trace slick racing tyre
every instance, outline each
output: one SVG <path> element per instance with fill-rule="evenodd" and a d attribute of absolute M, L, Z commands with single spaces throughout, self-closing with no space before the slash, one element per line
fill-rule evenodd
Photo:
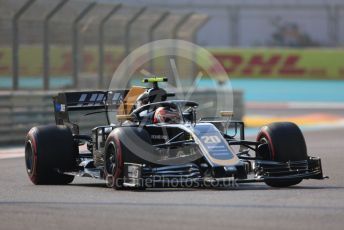
<path fill-rule="evenodd" d="M 104 172 L 108 187 L 112 187 L 118 190 L 123 189 L 124 173 L 124 162 L 129 163 L 136 163 L 141 164 L 148 163 L 133 152 L 133 148 L 139 151 L 151 145 L 151 141 L 149 135 L 147 131 L 143 130 L 138 131 L 138 127 L 120 127 L 113 130 L 110 134 L 106 141 L 105 145 L 104 164 Z M 127 141 L 135 135 L 143 142 L 141 143 L 132 143 L 131 141 Z M 135 148 L 128 147 L 129 144 L 135 144 Z M 141 190 L 145 187 L 141 186 L 135 189 Z M 145 146 L 141 146 L 142 143 Z"/>
<path fill-rule="evenodd" d="M 279 162 L 298 161 L 307 160 L 307 150 L 305 140 L 303 135 L 301 131 L 297 125 L 293 123 L 289 122 L 276 122 L 262 127 L 257 137 L 257 141 L 263 143 L 268 143 L 269 154 L 265 156 L 266 160 L 278 161 Z M 286 179 L 282 180 L 265 180 L 266 184 L 273 187 L 286 187 L 298 184 L 303 180 L 301 179 Z"/>
<path fill-rule="evenodd" d="M 77 150 L 73 138 L 71 130 L 65 126 L 59 125 L 49 125 L 43 126 L 33 127 L 28 133 L 26 137 L 25 148 L 25 157 L 26 169 L 31 182 L 37 185 L 52 184 L 68 184 L 72 182 L 75 176 L 61 174 L 57 171 L 69 171 L 76 168 L 76 158 Z"/>
<path fill-rule="evenodd" d="M 104 169 L 105 177 L 107 184 L 108 187 L 111 187 L 117 190 L 122 189 L 123 187 L 123 176 L 124 164 L 122 152 L 122 145 L 116 133 L 112 132 L 109 136 L 107 140 L 105 145 L 104 164 Z"/>

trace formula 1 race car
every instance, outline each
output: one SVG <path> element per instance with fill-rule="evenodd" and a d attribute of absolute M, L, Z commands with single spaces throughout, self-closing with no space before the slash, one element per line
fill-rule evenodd
<path fill-rule="evenodd" d="M 274 123 L 262 127 L 255 141 L 245 140 L 244 122 L 228 119 L 234 114 L 230 111 L 221 112 L 222 118 L 200 118 L 196 117 L 197 102 L 185 100 L 167 100 L 174 95 L 157 86 L 159 82 L 168 80 L 164 78 L 148 78 L 143 81 L 152 84 L 151 88 L 134 86 L 129 89 L 106 91 L 74 92 L 60 93 L 53 98 L 56 125 L 51 125 L 34 127 L 27 133 L 25 148 L 26 169 L 30 180 L 35 184 L 67 184 L 72 182 L 75 176 L 90 177 L 105 180 L 107 185 L 116 189 L 131 188 L 142 189 L 152 187 L 191 186 L 226 186 L 240 183 L 263 182 L 272 187 L 285 187 L 298 184 L 304 179 L 324 179 L 320 158 L 308 156 L 304 137 L 298 126 L 290 122 Z M 89 135 L 80 132 L 80 126 L 72 121 L 73 112 L 84 112 L 87 117 L 93 114 L 104 114 L 105 120 L 93 119 L 88 122 L 93 126 Z M 107 125 L 94 126 L 98 121 Z M 229 134 L 228 130 L 233 130 L 233 135 Z"/>

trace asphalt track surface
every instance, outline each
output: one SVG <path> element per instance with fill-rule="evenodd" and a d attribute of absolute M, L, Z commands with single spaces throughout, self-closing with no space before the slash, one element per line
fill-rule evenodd
<path fill-rule="evenodd" d="M 0 159 L 1 172 L 0 177 L 0 229 L 6 230 L 17 229 L 69 229 L 206 229 L 322 229 L 343 229 L 344 223 L 344 181 L 343 177 L 344 147 L 344 129 L 332 129 L 334 130 L 310 131 L 305 133 L 309 153 L 322 157 L 324 173 L 331 178 L 323 181 L 315 180 L 303 181 L 300 185 L 289 188 L 278 189 L 269 187 L 263 184 L 257 184 L 241 185 L 237 188 L 223 189 L 151 189 L 144 191 L 116 191 L 106 187 L 102 181 L 85 178 L 78 178 L 69 186 L 34 186 L 29 180 L 24 170 L 24 158 Z"/>

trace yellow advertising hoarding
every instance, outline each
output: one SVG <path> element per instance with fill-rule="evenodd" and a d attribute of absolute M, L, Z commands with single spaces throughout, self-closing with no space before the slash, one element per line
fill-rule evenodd
<path fill-rule="evenodd" d="M 32 76 L 30 77 L 42 76 L 43 70 L 43 50 L 41 46 L 27 46 L 21 45 L 19 53 L 19 72 L 20 76 Z M 50 46 L 50 74 L 54 76 L 67 76 L 72 74 L 73 62 L 72 47 L 62 47 Z M 98 51 L 97 47 L 85 47 L 83 50 L 81 60 L 82 65 L 81 67 L 81 71 L 87 73 L 97 73 L 98 65 Z M 104 55 L 105 72 L 109 72 L 113 73 L 115 69 L 123 58 L 123 48 L 115 47 L 106 47 Z M 10 76 L 11 74 L 12 52 L 10 47 L 0 47 L 0 76 Z"/>
<path fill-rule="evenodd" d="M 229 76 L 234 77 L 254 77 L 258 78 L 262 77 L 267 78 L 271 77 L 278 78 L 315 78 L 338 79 L 344 79 L 344 49 L 270 49 L 265 48 L 227 49 L 209 49 L 224 67 Z"/>
<path fill-rule="evenodd" d="M 209 50 L 219 61 L 223 66 L 230 77 L 278 78 L 295 78 L 344 79 L 344 49 L 337 49 L 331 48 L 325 49 L 321 48 L 317 49 L 258 48 L 210 48 Z M 19 55 L 20 59 L 20 68 L 19 72 L 21 76 L 42 76 L 42 46 L 21 46 Z M 72 71 L 72 51 L 71 47 L 59 47 L 51 46 L 50 54 L 51 62 L 51 75 L 58 76 L 70 75 Z M 91 73 L 96 73 L 98 65 L 98 54 L 97 47 L 84 47 L 82 57 L 82 72 Z M 116 47 L 108 47 L 105 51 L 105 55 L 104 59 L 106 72 L 112 73 L 123 58 L 123 49 Z M 12 55 L 10 47 L 0 47 L 0 76 L 11 76 L 11 67 Z M 210 73 L 214 63 L 205 63 Z"/>

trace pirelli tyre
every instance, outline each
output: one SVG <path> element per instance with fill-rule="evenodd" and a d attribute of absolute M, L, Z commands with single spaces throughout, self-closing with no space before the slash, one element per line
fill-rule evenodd
<path fill-rule="evenodd" d="M 151 141 L 149 135 L 147 131 L 143 130 L 138 131 L 138 127 L 120 127 L 113 130 L 108 137 L 105 144 L 104 163 L 104 172 L 106 181 L 108 187 L 112 187 L 117 190 L 123 189 L 124 175 L 124 162 L 129 163 L 149 163 L 143 159 L 133 152 L 133 148 L 139 151 L 151 145 Z M 143 142 L 137 143 L 133 143 L 129 141 L 134 135 Z M 144 186 L 140 186 L 135 189 L 141 190 L 145 188 Z M 135 147 L 129 148 L 130 143 L 131 145 L 135 144 Z"/>
<path fill-rule="evenodd" d="M 122 153 L 123 149 L 122 145 L 118 137 L 118 133 L 112 132 L 107 139 L 105 146 L 104 161 L 104 171 L 106 182 L 108 187 L 111 187 L 117 190 L 122 189 L 123 187 L 123 177 L 124 161 Z"/>
<path fill-rule="evenodd" d="M 266 160 L 270 160 L 282 162 L 295 161 L 307 160 L 307 149 L 304 137 L 301 131 L 297 125 L 293 123 L 289 122 L 276 122 L 262 127 L 257 137 L 257 141 L 268 144 L 269 154 L 264 156 Z M 282 180 L 265 180 L 266 184 L 273 187 L 286 187 L 298 184 L 303 180 L 301 179 L 286 179 Z"/>
<path fill-rule="evenodd" d="M 73 138 L 71 130 L 65 126 L 59 125 L 49 125 L 43 126 L 33 127 L 28 133 L 26 137 L 25 150 L 25 160 L 27 173 L 32 183 L 37 185 L 52 184 L 68 184 L 72 182 L 75 176 L 61 174 L 59 171 L 69 171 L 76 168 L 76 161 L 77 147 L 73 140 Z"/>

